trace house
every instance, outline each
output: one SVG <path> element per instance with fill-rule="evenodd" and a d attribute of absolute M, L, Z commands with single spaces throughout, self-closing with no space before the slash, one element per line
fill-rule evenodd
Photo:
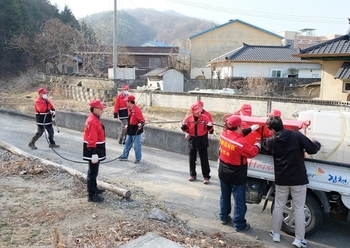
<path fill-rule="evenodd" d="M 180 72 L 174 69 L 161 68 L 157 68 L 143 75 L 143 77 L 147 77 L 147 86 L 154 89 L 154 88 L 158 88 L 162 91 L 169 92 L 183 92 L 184 90 L 184 75 Z"/>
<path fill-rule="evenodd" d="M 158 67 L 172 67 L 176 63 L 180 48 L 172 46 L 156 46 L 153 42 L 153 45 L 149 44 L 151 46 L 118 46 L 117 51 L 117 78 L 125 79 L 132 78 L 136 78 Z M 109 72 L 109 77 L 114 77 L 111 69 L 107 69 L 113 67 L 113 54 L 112 47 L 105 47 L 102 46 L 98 47 L 88 47 L 88 49 L 77 51 L 74 53 L 83 58 L 84 63 L 80 70 L 81 74 L 95 72 L 97 71 L 105 73 Z M 134 76 L 129 74 L 135 72 Z"/>
<path fill-rule="evenodd" d="M 322 64 L 322 74 L 320 94 L 320 99 L 323 100 L 350 101 L 350 39 L 349 41 L 350 33 L 350 27 L 346 34 L 322 43 L 301 50 L 293 56 L 306 60 Z"/>
<path fill-rule="evenodd" d="M 222 55 L 209 61 L 208 66 L 213 70 L 213 78 L 218 79 L 216 78 L 222 79 L 230 77 L 260 77 L 267 78 L 265 77 L 287 78 L 291 77 L 300 78 L 321 78 L 321 67 L 320 63 L 307 61 L 293 56 L 293 54 L 297 53 L 297 50 L 289 46 L 274 46 L 254 45 L 250 45 L 243 43 L 243 46 Z"/>
<path fill-rule="evenodd" d="M 45 64 L 45 71 L 46 73 L 50 73 L 69 74 L 67 75 L 75 74 L 79 73 L 79 69 L 83 62 L 82 59 L 77 56 L 63 54 L 60 56 L 61 55 L 56 55 L 48 58 L 41 61 Z"/>
<path fill-rule="evenodd" d="M 211 73 L 210 68 L 206 67 L 209 60 L 217 57 L 223 54 L 238 48 L 245 42 L 245 43 L 253 45 L 271 45 L 276 46 L 281 45 L 281 41 L 283 37 L 240 20 L 236 19 L 237 20 L 231 20 L 225 23 L 189 37 L 190 41 L 191 55 L 191 78 L 195 78 L 199 76 L 207 78 L 211 78 Z"/>

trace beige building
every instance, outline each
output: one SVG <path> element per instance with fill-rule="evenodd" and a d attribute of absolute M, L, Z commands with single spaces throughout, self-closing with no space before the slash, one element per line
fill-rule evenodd
<path fill-rule="evenodd" d="M 200 76 L 207 78 L 211 78 L 211 68 L 206 67 L 209 60 L 240 47 L 245 43 L 252 45 L 272 45 L 277 46 L 281 45 L 282 36 L 273 33 L 237 19 L 236 19 L 204 31 L 189 37 L 190 41 L 191 59 L 191 78 L 196 78 Z"/>
<path fill-rule="evenodd" d="M 350 28 L 345 35 L 333 39 L 310 47 L 305 49 L 301 50 L 299 54 L 295 54 L 294 56 L 299 57 L 303 60 L 306 60 L 318 62 L 322 64 L 322 71 L 320 95 L 321 100 L 350 101 L 350 38 L 349 40 L 350 32 Z"/>
<path fill-rule="evenodd" d="M 317 36 L 316 33 L 316 29 L 309 28 L 305 28 L 298 31 L 287 31 L 277 32 L 277 34 L 283 36 L 284 38 L 282 41 L 282 45 L 290 45 L 295 48 L 305 49 L 305 48 L 322 43 L 329 40 L 339 37 L 341 35 L 331 34 L 333 35 Z"/>

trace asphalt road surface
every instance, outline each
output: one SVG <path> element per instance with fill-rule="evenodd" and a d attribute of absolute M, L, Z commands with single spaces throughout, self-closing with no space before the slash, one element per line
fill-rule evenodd
<path fill-rule="evenodd" d="M 231 233 L 235 232 L 233 226 L 224 226 L 218 221 L 219 205 L 219 196 L 220 192 L 216 161 L 210 161 L 212 178 L 209 185 L 203 184 L 200 166 L 197 166 L 197 182 L 188 182 L 188 156 L 143 146 L 143 154 L 142 163 L 136 165 L 133 163 L 134 157 L 134 150 L 130 152 L 129 161 L 116 161 L 108 162 L 122 155 L 123 146 L 119 145 L 115 139 L 107 139 L 107 163 L 101 164 L 100 168 L 99 179 L 114 183 L 121 188 L 130 185 L 140 187 L 147 194 L 165 202 L 165 207 L 176 213 L 182 219 L 188 221 L 189 226 L 203 231 Z M 21 116 L 16 116 L 0 113 L 0 140 L 12 145 L 28 153 L 76 169 L 86 174 L 87 165 L 82 159 L 82 133 L 64 128 L 59 128 L 60 134 L 55 126 L 55 142 L 61 146 L 57 151 L 63 158 L 57 155 L 49 148 L 44 135 L 35 143 L 39 150 L 32 151 L 28 146 L 29 141 L 36 131 L 35 121 Z M 261 212 L 264 203 L 248 205 L 247 219 L 252 228 L 248 232 L 235 234 L 243 238 L 260 240 L 268 247 L 292 247 L 293 237 L 283 233 L 279 244 L 272 241 L 268 233 L 271 221 L 270 203 L 265 211 Z M 308 247 L 350 247 L 350 224 L 335 220 L 325 215 L 323 224 L 319 231 L 307 238 Z M 71 160 L 76 162 L 67 161 L 64 158 Z"/>

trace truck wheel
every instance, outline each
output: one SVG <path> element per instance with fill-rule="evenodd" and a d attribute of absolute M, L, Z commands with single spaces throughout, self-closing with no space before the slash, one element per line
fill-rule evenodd
<path fill-rule="evenodd" d="M 309 236 L 315 232 L 319 229 L 323 221 L 323 214 L 320 206 L 316 200 L 311 195 L 307 195 L 306 202 L 304 207 L 305 217 L 305 236 Z M 282 230 L 290 235 L 294 235 L 295 233 L 294 212 L 294 208 L 290 198 L 287 202 L 283 212 L 284 218 L 282 225 Z M 272 210 L 274 207 L 274 202 L 272 205 Z"/>

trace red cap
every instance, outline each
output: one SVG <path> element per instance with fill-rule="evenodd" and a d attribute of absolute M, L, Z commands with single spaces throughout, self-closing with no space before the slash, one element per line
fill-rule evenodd
<path fill-rule="evenodd" d="M 48 92 L 45 88 L 41 88 L 38 90 L 38 94 L 47 94 Z"/>
<path fill-rule="evenodd" d="M 281 117 L 281 111 L 277 109 L 273 109 L 268 115 L 270 117 L 276 116 Z"/>
<path fill-rule="evenodd" d="M 94 108 L 105 109 L 106 107 L 106 106 L 102 104 L 101 100 L 97 100 L 99 99 L 90 101 L 89 106 L 90 104 L 90 108 Z"/>
<path fill-rule="evenodd" d="M 193 104 L 190 108 L 191 112 L 194 113 L 200 113 L 202 110 L 201 106 L 197 103 Z"/>
<path fill-rule="evenodd" d="M 242 115 L 247 116 L 251 116 L 252 114 L 252 109 L 251 105 L 248 104 L 244 104 L 242 105 L 240 110 L 241 110 Z"/>
<path fill-rule="evenodd" d="M 127 85 L 123 85 L 122 88 L 124 90 L 129 90 L 129 86 Z"/>
<path fill-rule="evenodd" d="M 125 99 L 125 101 L 135 101 L 135 96 L 131 95 L 128 95 Z"/>
<path fill-rule="evenodd" d="M 239 116 L 233 115 L 229 117 L 228 116 L 226 123 L 232 127 L 235 128 L 233 127 L 238 127 L 242 125 L 242 120 Z"/>
<path fill-rule="evenodd" d="M 204 104 L 201 100 L 198 100 L 197 103 L 199 106 L 203 108 Z"/>

